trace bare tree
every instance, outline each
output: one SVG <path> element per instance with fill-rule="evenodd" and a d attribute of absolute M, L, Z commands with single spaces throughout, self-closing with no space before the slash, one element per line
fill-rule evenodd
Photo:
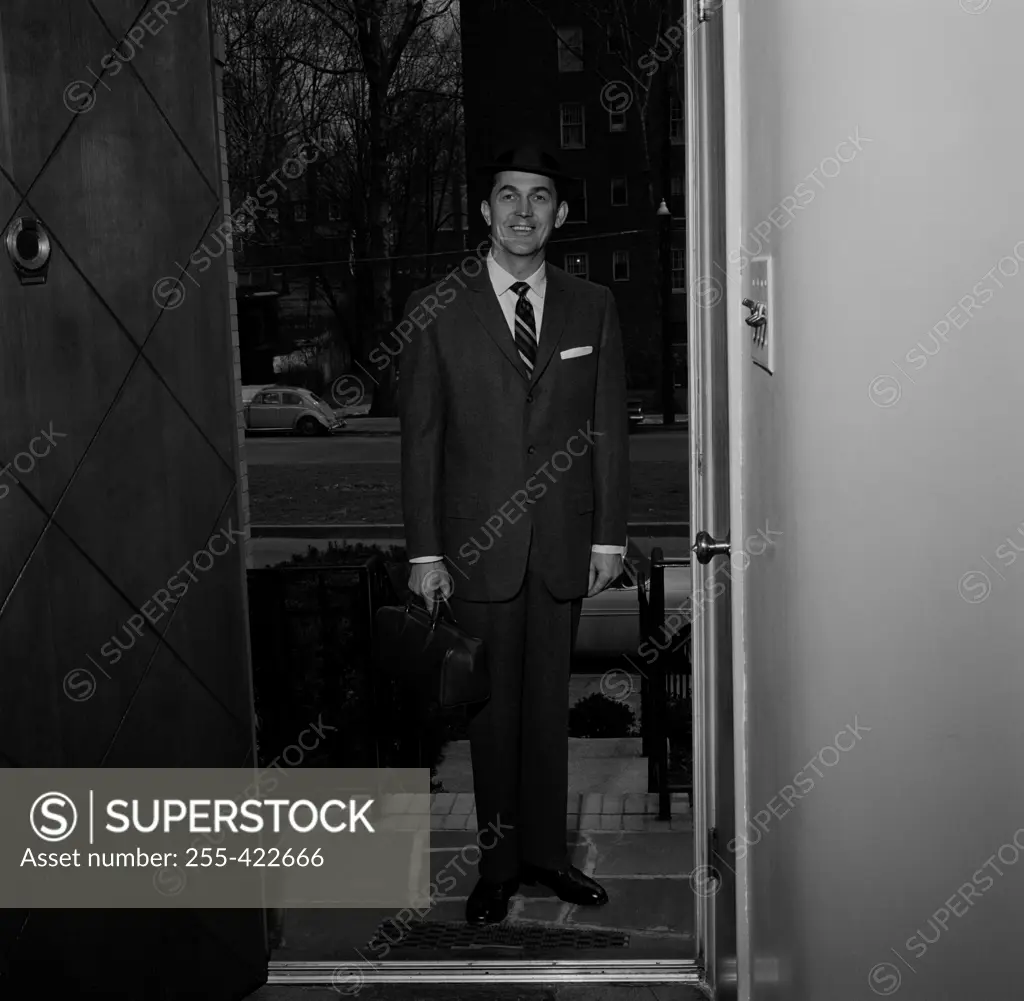
<path fill-rule="evenodd" d="M 351 238 L 344 253 L 308 219 L 304 248 L 289 248 L 293 255 L 328 250 L 333 258 L 347 252 L 348 267 L 313 267 L 307 274 L 309 294 L 327 304 L 335 316 L 337 337 L 347 358 L 361 362 L 386 337 L 395 319 L 394 258 L 408 249 L 432 249 L 434 237 L 459 202 L 459 184 L 464 175 L 458 6 L 453 0 L 215 0 L 215 18 L 226 47 L 225 99 L 234 208 L 259 189 L 297 146 L 315 137 L 329 153 L 308 169 L 304 182 L 307 201 L 338 205 Z M 277 212 L 268 211 L 256 221 L 251 236 L 265 259 L 285 250 L 277 245 Z M 388 367 L 374 388 L 374 413 L 392 413 L 394 408 L 394 372 Z"/>
<path fill-rule="evenodd" d="M 365 358 L 374 345 L 384 340 L 394 322 L 392 258 L 396 241 L 392 194 L 398 189 L 398 153 L 410 137 L 411 111 L 422 108 L 424 96 L 433 94 L 441 101 L 453 101 L 453 95 L 435 90 L 437 56 L 451 56 L 455 0 L 404 0 L 298 0 L 305 7 L 317 15 L 323 33 L 332 33 L 347 59 L 360 68 L 354 76 L 344 65 L 346 105 L 334 137 L 338 143 L 339 163 L 346 164 L 340 182 L 346 188 L 356 236 L 358 289 L 363 307 L 357 311 L 362 322 L 355 356 Z M 374 389 L 373 413 L 381 415 L 394 413 L 395 369 L 389 365 L 381 374 Z M 333 73 L 332 65 L 317 64 L 318 71 Z"/>

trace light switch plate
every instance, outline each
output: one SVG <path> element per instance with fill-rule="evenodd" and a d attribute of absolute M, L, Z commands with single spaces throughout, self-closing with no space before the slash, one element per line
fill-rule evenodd
<path fill-rule="evenodd" d="M 747 327 L 751 336 L 753 363 L 773 375 L 775 367 L 775 344 L 777 337 L 772 307 L 771 288 L 771 258 L 766 256 L 751 259 L 749 271 L 749 298 L 764 303 L 766 308 L 767 324 L 760 328 Z"/>

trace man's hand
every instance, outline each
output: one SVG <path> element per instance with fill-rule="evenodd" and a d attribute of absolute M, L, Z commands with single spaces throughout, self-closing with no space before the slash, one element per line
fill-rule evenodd
<path fill-rule="evenodd" d="M 408 584 L 411 591 L 424 599 L 428 612 L 433 614 L 434 606 L 440 596 L 447 598 L 452 594 L 452 578 L 443 560 L 439 560 L 426 563 L 410 563 L 410 576 Z"/>
<path fill-rule="evenodd" d="M 623 573 L 624 568 L 622 555 L 592 552 L 590 564 L 588 597 L 592 597 L 603 590 Z"/>

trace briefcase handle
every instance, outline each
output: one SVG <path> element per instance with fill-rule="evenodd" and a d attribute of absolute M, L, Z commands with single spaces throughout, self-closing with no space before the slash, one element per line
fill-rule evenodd
<path fill-rule="evenodd" d="M 431 619 L 430 626 L 431 630 L 434 630 L 440 618 L 441 604 L 442 600 L 453 625 L 457 624 L 457 620 L 452 610 L 447 597 L 442 595 L 440 600 L 435 600 L 433 611 L 429 613 Z M 411 595 L 407 600 L 405 605 L 407 614 L 411 611 L 412 603 Z M 425 608 L 425 600 L 423 603 Z"/>

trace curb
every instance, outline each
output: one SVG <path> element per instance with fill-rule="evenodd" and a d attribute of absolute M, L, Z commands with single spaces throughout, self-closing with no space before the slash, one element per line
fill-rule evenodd
<path fill-rule="evenodd" d="M 334 433 L 329 437 L 338 438 L 347 436 L 370 437 L 400 437 L 400 431 L 391 431 L 353 430 L 343 429 Z"/>

